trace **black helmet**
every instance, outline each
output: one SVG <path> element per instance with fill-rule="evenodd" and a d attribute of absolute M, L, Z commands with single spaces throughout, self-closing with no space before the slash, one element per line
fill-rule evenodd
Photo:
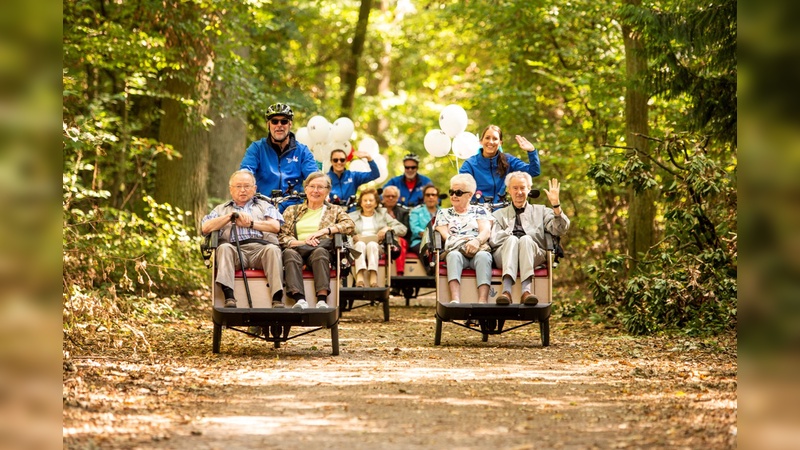
<path fill-rule="evenodd" d="M 408 154 L 406 154 L 403 158 L 403 162 L 407 161 L 408 160 L 412 160 L 416 162 L 417 163 L 419 163 L 419 158 L 416 154 L 410 153 Z"/>
<path fill-rule="evenodd" d="M 275 116 L 281 115 L 286 116 L 291 120 L 293 120 L 293 112 L 289 105 L 282 103 L 277 103 L 268 107 L 266 114 L 266 119 L 269 120 Z"/>

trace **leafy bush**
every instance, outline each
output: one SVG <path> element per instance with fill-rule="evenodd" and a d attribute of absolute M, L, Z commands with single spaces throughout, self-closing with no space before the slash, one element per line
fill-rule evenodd
<path fill-rule="evenodd" d="M 615 165 L 605 162 L 590 172 L 598 185 L 622 184 L 636 187 L 657 186 L 663 194 L 659 206 L 662 211 L 663 238 L 635 262 L 627 255 L 611 251 L 600 264 L 588 266 L 594 300 L 599 313 L 594 319 L 619 323 L 628 331 L 635 334 L 644 334 L 671 329 L 679 329 L 689 334 L 715 334 L 735 327 L 737 322 L 737 277 L 736 200 L 735 163 L 729 154 L 710 155 L 705 147 L 707 143 L 682 136 L 673 136 L 661 142 L 658 152 L 652 160 L 661 170 L 656 177 L 647 175 L 644 166 L 629 163 Z"/>
<path fill-rule="evenodd" d="M 95 167 L 103 148 L 114 143 L 116 138 L 87 121 L 79 131 L 77 127 L 65 128 L 65 167 L 63 179 L 63 288 L 65 314 L 75 319 L 82 317 L 111 317 L 128 308 L 125 298 L 130 296 L 151 297 L 187 292 L 203 285 L 207 274 L 199 253 L 200 237 L 194 235 L 194 222 L 190 213 L 166 204 L 159 204 L 146 194 L 141 197 L 143 205 L 139 213 L 109 206 L 110 192 L 96 187 Z M 94 155 L 93 162 L 86 162 L 84 154 Z"/>

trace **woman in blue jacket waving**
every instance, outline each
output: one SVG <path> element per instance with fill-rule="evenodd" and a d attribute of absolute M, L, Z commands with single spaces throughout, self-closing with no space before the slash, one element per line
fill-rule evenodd
<path fill-rule="evenodd" d="M 366 160 L 371 172 L 351 171 L 346 168 L 346 162 L 347 156 L 344 150 L 340 149 L 333 149 L 330 154 L 331 168 L 328 174 L 332 181 L 332 187 L 328 199 L 331 203 L 341 205 L 347 207 L 347 213 L 355 211 L 355 196 L 359 187 L 364 184 L 374 180 L 380 177 L 380 172 L 376 162 L 372 160 L 370 154 L 364 151 L 355 152 L 355 156 Z M 348 206 L 349 201 L 352 196 L 354 202 Z"/>
<path fill-rule="evenodd" d="M 538 152 L 533 145 L 525 137 L 518 135 L 514 136 L 520 148 L 528 153 L 529 164 L 524 164 L 520 159 L 502 152 L 503 134 L 501 128 L 495 125 L 489 125 L 482 132 L 480 141 L 482 146 L 477 154 L 466 160 L 460 168 L 459 173 L 466 173 L 472 175 L 477 183 L 477 190 L 485 201 L 492 202 L 498 201 L 506 194 L 505 177 L 508 173 L 518 171 L 529 173 L 533 178 L 541 174 Z"/>

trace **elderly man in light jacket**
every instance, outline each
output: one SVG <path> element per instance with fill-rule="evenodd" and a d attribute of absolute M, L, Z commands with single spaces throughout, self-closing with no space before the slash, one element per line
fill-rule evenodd
<path fill-rule="evenodd" d="M 527 173 L 518 171 L 510 173 L 506 176 L 505 183 L 512 201 L 510 205 L 494 212 L 495 219 L 489 244 L 494 248 L 493 256 L 496 266 L 503 269 L 503 291 L 495 301 L 500 305 L 512 304 L 511 291 L 518 269 L 522 280 L 522 292 L 520 303 L 532 305 L 538 304 L 538 299 L 531 291 L 532 279 L 535 267 L 545 262 L 546 258 L 545 243 L 545 230 L 556 236 L 561 236 L 569 229 L 570 221 L 561 209 L 559 200 L 560 186 L 558 180 L 552 178 L 549 182 L 549 189 L 544 189 L 552 208 L 541 205 L 533 205 L 526 202 L 532 186 L 532 177 Z"/>

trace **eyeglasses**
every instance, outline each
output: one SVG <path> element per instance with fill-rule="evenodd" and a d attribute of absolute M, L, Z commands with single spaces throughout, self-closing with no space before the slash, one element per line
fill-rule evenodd
<path fill-rule="evenodd" d="M 417 166 L 404 166 L 405 170 L 415 170 L 419 167 Z"/>
<path fill-rule="evenodd" d="M 463 194 L 467 194 L 471 193 L 469 191 L 455 190 L 450 189 L 449 191 L 449 195 L 451 196 L 455 196 L 459 197 L 465 195 Z"/>
<path fill-rule="evenodd" d="M 427 197 L 436 197 L 439 195 L 436 193 L 425 193 L 427 194 L 423 194 Z"/>
<path fill-rule="evenodd" d="M 342 163 L 346 162 L 346 158 L 333 158 L 332 157 L 331 162 L 336 163 Z"/>
<path fill-rule="evenodd" d="M 286 125 L 291 121 L 288 119 L 272 119 L 270 120 L 271 124 L 276 125 L 280 123 L 282 125 Z"/>
<path fill-rule="evenodd" d="M 235 190 L 247 190 L 251 189 L 254 185 L 250 184 L 245 184 L 247 185 L 231 185 L 230 187 Z"/>
<path fill-rule="evenodd" d="M 306 185 L 306 190 L 315 190 L 319 191 L 323 190 L 328 189 L 328 186 L 322 185 L 308 185 L 307 187 Z"/>

